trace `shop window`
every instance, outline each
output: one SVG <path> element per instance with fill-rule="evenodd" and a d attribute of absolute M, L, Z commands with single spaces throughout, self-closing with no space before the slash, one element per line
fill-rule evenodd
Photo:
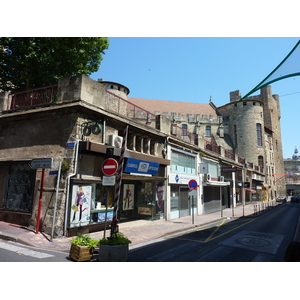
<path fill-rule="evenodd" d="M 8 177 L 7 189 L 4 207 L 7 209 L 29 212 L 31 211 L 33 197 L 33 193 L 35 181 L 35 171 L 29 167 L 28 163 L 24 163 L 20 162 L 21 163 L 14 163 L 10 165 Z"/>
<path fill-rule="evenodd" d="M 70 217 L 70 227 L 75 227 L 87 225 L 93 223 L 98 223 L 112 220 L 113 216 L 114 188 L 110 186 L 103 187 L 103 186 L 99 184 L 81 185 L 74 184 L 72 187 L 72 195 Z"/>

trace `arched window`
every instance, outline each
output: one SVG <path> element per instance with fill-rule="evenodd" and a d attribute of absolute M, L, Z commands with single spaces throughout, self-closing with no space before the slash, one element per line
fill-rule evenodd
<path fill-rule="evenodd" d="M 207 136 L 211 136 L 211 126 L 206 126 L 206 131 L 205 135 Z"/>

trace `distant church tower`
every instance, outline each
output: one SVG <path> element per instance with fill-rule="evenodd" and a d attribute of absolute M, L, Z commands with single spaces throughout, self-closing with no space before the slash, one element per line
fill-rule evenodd
<path fill-rule="evenodd" d="M 297 147 L 295 147 L 294 153 L 292 157 L 292 160 L 299 161 L 300 161 L 300 154 L 298 152 Z"/>

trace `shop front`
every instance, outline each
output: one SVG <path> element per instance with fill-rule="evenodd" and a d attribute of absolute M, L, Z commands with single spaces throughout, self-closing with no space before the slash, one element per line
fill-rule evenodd
<path fill-rule="evenodd" d="M 191 215 L 193 213 L 198 215 L 197 202 L 197 197 L 191 201 L 191 197 L 189 195 L 190 190 L 188 184 L 190 180 L 196 180 L 199 184 L 199 177 L 190 175 L 174 173 L 169 173 L 170 197 L 170 219 L 174 219 L 183 217 Z M 197 191 L 198 194 L 198 188 Z"/>
<path fill-rule="evenodd" d="M 147 220 L 156 220 L 165 218 L 166 203 L 165 176 L 164 178 L 166 164 L 169 164 L 169 160 L 143 155 L 136 155 L 133 153 L 126 152 L 121 180 L 121 185 L 117 217 L 119 222 L 123 222 L 142 219 Z M 80 174 L 76 177 L 82 177 L 71 180 L 68 231 L 68 235 L 72 236 L 77 234 L 77 232 L 86 233 L 107 229 L 110 225 L 113 218 L 114 203 L 116 199 L 115 188 L 118 180 L 118 175 L 106 176 L 102 174 L 98 180 L 94 177 L 89 180 L 87 175 Z M 84 168 L 89 164 L 89 160 L 93 160 L 94 165 L 101 166 L 106 158 L 103 156 L 81 154 L 81 168 L 79 172 L 84 172 Z"/>

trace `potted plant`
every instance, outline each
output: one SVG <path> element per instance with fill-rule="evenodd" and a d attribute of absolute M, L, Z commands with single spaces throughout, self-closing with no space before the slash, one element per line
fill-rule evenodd
<path fill-rule="evenodd" d="M 76 238 L 71 239 L 71 247 L 70 249 L 69 256 L 72 260 L 79 261 L 88 261 L 92 258 L 95 248 L 99 243 L 99 241 L 91 238 L 90 237 L 89 235 L 83 235 L 80 233 L 78 233 Z"/>
<path fill-rule="evenodd" d="M 99 261 L 106 262 L 123 262 L 127 261 L 128 257 L 129 244 L 131 243 L 131 240 L 130 240 L 120 232 L 116 232 L 113 237 L 106 238 L 102 238 L 99 242 Z"/>

